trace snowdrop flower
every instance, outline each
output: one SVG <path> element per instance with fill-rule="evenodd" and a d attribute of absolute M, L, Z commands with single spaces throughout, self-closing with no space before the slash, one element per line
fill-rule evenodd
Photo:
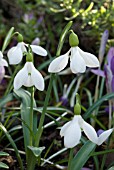
<path fill-rule="evenodd" d="M 72 32 L 70 35 L 69 40 L 69 42 L 71 47 L 69 51 L 65 54 L 58 57 L 51 62 L 49 66 L 48 71 L 52 73 L 57 73 L 61 71 L 67 66 L 69 58 L 70 58 L 70 67 L 71 71 L 75 74 L 80 73 L 84 73 L 86 70 L 86 66 L 89 67 L 93 67 L 91 68 L 98 67 L 99 67 L 99 62 L 97 58 L 92 54 L 82 51 L 78 46 L 79 42 L 77 35 Z"/>
<path fill-rule="evenodd" d="M 23 85 L 27 87 L 30 87 L 34 85 L 38 90 L 43 91 L 44 89 L 44 80 L 40 72 L 34 67 L 33 62 L 26 62 L 23 68 L 19 71 L 15 77 L 14 82 L 14 89 L 18 89 Z"/>
<path fill-rule="evenodd" d="M 72 120 L 66 123 L 61 129 L 60 134 L 62 138 L 64 135 L 64 144 L 66 148 L 72 148 L 77 145 L 80 141 L 81 137 L 81 129 L 82 129 L 88 138 L 89 140 L 98 145 L 101 145 L 109 136 L 112 133 L 113 129 L 114 128 L 105 131 L 98 137 L 96 132 L 94 128 L 89 124 L 83 120 L 83 118 L 79 115 L 75 115 Z"/>
<path fill-rule="evenodd" d="M 4 58 L 3 60 L 3 55 L 1 51 L 0 52 L 0 65 L 1 67 L 4 66 L 8 67 L 8 64 L 6 60 Z"/>
<path fill-rule="evenodd" d="M 26 45 L 28 48 L 28 44 L 26 44 L 22 41 L 20 42 L 14 47 L 13 47 L 9 50 L 7 56 L 8 54 L 9 63 L 12 65 L 20 63 L 23 57 L 23 53 L 27 51 L 26 49 Z M 35 45 L 30 45 L 31 48 L 34 53 L 38 55 L 45 56 L 47 55 L 47 51 L 43 48 L 41 46 Z"/>
<path fill-rule="evenodd" d="M 3 55 L 1 51 L 0 52 L 0 83 L 1 83 L 5 74 L 5 70 L 4 66 L 8 67 L 8 64 L 6 60 L 4 58 L 3 60 Z"/>

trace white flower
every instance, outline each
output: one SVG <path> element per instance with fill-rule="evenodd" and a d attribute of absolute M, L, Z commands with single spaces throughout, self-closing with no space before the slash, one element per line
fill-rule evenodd
<path fill-rule="evenodd" d="M 73 119 L 65 124 L 61 129 L 60 134 L 62 138 L 64 135 L 64 144 L 66 148 L 72 148 L 77 145 L 80 141 L 81 137 L 81 129 L 83 129 L 84 133 L 85 133 L 89 140 L 98 145 L 100 145 L 108 138 L 111 133 L 112 133 L 113 129 L 106 130 L 105 132 L 104 132 L 98 137 L 96 132 L 94 128 L 91 125 L 84 121 L 80 115 L 75 115 Z"/>
<path fill-rule="evenodd" d="M 2 67 L 3 66 L 7 66 L 8 68 L 8 64 L 6 60 L 4 58 L 3 60 L 3 55 L 1 51 L 0 52 L 0 66 Z"/>
<path fill-rule="evenodd" d="M 23 68 L 19 71 L 15 77 L 14 82 L 14 89 L 18 89 L 23 85 L 27 87 L 30 87 L 34 85 L 38 90 L 43 91 L 44 89 L 44 80 L 41 74 L 34 66 L 32 62 L 26 62 Z"/>
<path fill-rule="evenodd" d="M 82 51 L 78 46 L 74 47 L 71 47 L 69 51 L 65 54 L 60 56 L 61 57 L 58 57 L 51 62 L 49 66 L 48 71 L 52 73 L 57 73 L 64 69 L 67 66 L 68 62 L 69 57 L 70 59 L 70 68 L 72 72 L 76 74 L 77 73 L 81 73 L 85 72 L 86 68 L 86 66 L 89 67 L 99 67 L 99 62 L 97 58 L 92 54 Z"/>
<path fill-rule="evenodd" d="M 15 47 L 13 47 L 9 50 L 7 55 L 8 55 L 9 62 L 11 65 L 20 63 L 23 57 L 23 53 L 26 52 L 26 47 L 24 46 L 29 46 L 23 42 L 19 42 Z M 34 45 L 30 45 L 31 48 L 33 52 L 37 54 L 42 56 L 46 56 L 47 55 L 47 51 L 43 48 L 40 46 Z"/>

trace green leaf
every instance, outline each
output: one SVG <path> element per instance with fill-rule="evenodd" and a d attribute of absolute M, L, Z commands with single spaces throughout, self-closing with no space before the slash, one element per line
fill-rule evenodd
<path fill-rule="evenodd" d="M 0 163 L 0 168 L 9 169 L 9 168 L 5 163 L 1 162 Z"/>
<path fill-rule="evenodd" d="M 107 94 L 102 97 L 98 100 L 90 107 L 89 108 L 86 112 L 83 117 L 85 119 L 89 118 L 89 117 L 93 111 L 105 101 L 107 101 L 113 98 L 114 98 L 114 93 L 110 93 L 112 94 Z"/>
<path fill-rule="evenodd" d="M 26 123 L 22 123 L 24 138 L 25 149 L 27 152 L 27 146 L 29 145 L 30 137 L 30 133 L 31 133 L 28 127 L 30 127 L 30 109 L 31 101 L 30 94 L 29 92 L 24 90 L 25 89 L 21 89 L 17 90 L 14 90 L 15 97 L 20 100 L 21 100 L 21 119 Z M 33 118 L 33 133 L 35 136 L 37 129 L 37 115 L 34 111 Z M 34 100 L 34 109 L 36 106 L 36 104 Z"/>
<path fill-rule="evenodd" d="M 87 161 L 89 158 L 92 151 L 94 151 L 94 150 L 96 146 L 97 145 L 91 142 L 92 141 L 87 141 L 78 152 L 75 156 L 71 162 L 71 168 L 69 169 L 74 170 L 81 170 L 81 169 Z"/>
<path fill-rule="evenodd" d="M 0 151 L 0 156 L 9 156 L 9 154 L 5 152 Z"/>
<path fill-rule="evenodd" d="M 0 99 L 0 107 L 3 107 L 4 105 L 12 100 L 13 100 L 13 93 L 12 93 L 8 94 L 8 95 L 3 97 L 3 98 Z"/>
<path fill-rule="evenodd" d="M 67 34 L 72 25 L 73 22 L 71 21 L 69 22 L 68 23 L 63 30 L 61 34 L 61 35 L 58 46 L 56 56 L 58 57 L 60 54 L 64 41 Z"/>
<path fill-rule="evenodd" d="M 39 147 L 29 146 L 27 147 L 31 150 L 34 155 L 34 156 L 38 158 L 39 155 L 40 157 L 40 155 L 45 148 L 46 147 Z"/>
<path fill-rule="evenodd" d="M 4 51 L 8 45 L 12 36 L 12 35 L 14 31 L 14 27 L 12 27 L 7 34 L 2 47 L 2 52 L 4 52 Z"/>
<path fill-rule="evenodd" d="M 14 149 L 19 163 L 20 167 L 21 170 L 23 170 L 23 165 L 20 155 L 18 151 L 18 149 L 11 136 L 6 129 L 2 124 L 1 122 L 0 125 L 0 129 L 2 130 L 9 141 Z"/>
<path fill-rule="evenodd" d="M 109 170 L 114 170 L 114 166 L 108 169 Z"/>

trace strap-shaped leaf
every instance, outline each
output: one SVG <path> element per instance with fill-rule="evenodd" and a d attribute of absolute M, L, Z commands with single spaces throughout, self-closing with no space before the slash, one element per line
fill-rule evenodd
<path fill-rule="evenodd" d="M 9 156 L 9 154 L 5 152 L 0 151 L 0 156 Z"/>
<path fill-rule="evenodd" d="M 8 94 L 8 95 L 1 98 L 0 101 L 0 107 L 2 107 L 7 103 L 13 100 L 14 96 L 13 98 L 13 93 L 12 93 Z"/>
<path fill-rule="evenodd" d="M 0 124 L 0 128 L 4 133 L 7 138 L 14 149 L 19 163 L 20 167 L 21 170 L 23 170 L 23 166 L 22 159 L 21 158 L 17 147 L 11 136 L 6 129 L 2 124 L 1 122 Z"/>
<path fill-rule="evenodd" d="M 83 118 L 86 119 L 90 116 L 93 111 L 105 101 L 107 101 L 113 98 L 114 98 L 114 93 L 110 93 L 112 94 L 107 94 L 102 97 L 98 100 L 90 107 L 89 108 L 84 115 Z"/>
<path fill-rule="evenodd" d="M 0 168 L 9 169 L 8 165 L 4 164 L 6 163 L 0 162 Z"/>
<path fill-rule="evenodd" d="M 4 52 L 4 51 L 8 45 L 14 31 L 14 27 L 12 27 L 7 34 L 2 47 L 2 52 Z"/>
<path fill-rule="evenodd" d="M 17 99 L 18 98 L 20 101 L 21 99 L 21 107 L 20 105 L 21 111 L 21 119 L 23 120 L 22 124 L 23 128 L 24 139 L 25 149 L 27 152 L 27 146 L 29 145 L 30 137 L 30 133 L 31 133 L 28 127 L 30 127 L 30 109 L 31 101 L 30 94 L 29 92 L 24 90 L 25 89 L 21 89 L 17 90 L 14 90 L 14 93 Z M 35 112 L 34 111 L 33 120 L 33 132 L 35 136 L 37 129 L 37 116 Z M 35 100 L 34 99 L 34 109 L 36 106 Z"/>
<path fill-rule="evenodd" d="M 71 168 L 69 169 L 74 170 L 81 170 L 81 169 L 87 161 L 89 159 L 91 152 L 93 152 L 96 146 L 97 145 L 91 142 L 92 141 L 87 141 L 78 152 L 75 156 L 71 162 Z"/>

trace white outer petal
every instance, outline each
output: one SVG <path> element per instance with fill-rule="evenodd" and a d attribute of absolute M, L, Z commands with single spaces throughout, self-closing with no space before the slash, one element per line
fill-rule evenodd
<path fill-rule="evenodd" d="M 20 42 L 19 44 L 18 42 L 18 47 L 20 47 L 22 51 L 22 53 L 27 51 L 25 45 L 25 43 L 24 42 Z"/>
<path fill-rule="evenodd" d="M 92 68 L 97 67 L 99 67 L 100 66 L 99 61 L 96 56 L 93 55 L 93 54 L 86 52 L 85 52 L 78 47 L 77 47 L 80 54 L 83 58 L 85 62 L 87 67 L 94 67 Z"/>
<path fill-rule="evenodd" d="M 69 55 L 69 50 L 67 53 L 58 57 L 51 62 L 48 69 L 48 72 L 55 73 L 57 73 L 64 69 L 68 63 Z"/>
<path fill-rule="evenodd" d="M 68 127 L 64 136 L 64 144 L 66 148 L 72 148 L 77 145 L 80 141 L 81 135 L 81 130 L 79 124 L 75 122 L 76 123 L 73 123 Z"/>
<path fill-rule="evenodd" d="M 78 117 L 74 116 L 74 119 L 73 117 L 72 121 L 69 122 L 64 125 L 61 130 L 60 133 L 61 136 L 64 136 L 64 144 L 66 148 L 72 148 L 77 145 L 80 141 L 81 135 L 81 131 L 80 127 L 78 123 Z"/>
<path fill-rule="evenodd" d="M 71 71 L 75 74 L 80 73 L 84 73 L 86 70 L 86 65 L 84 60 L 80 54 L 78 50 L 78 47 L 71 47 L 71 53 L 70 62 L 71 60 L 70 65 Z"/>
<path fill-rule="evenodd" d="M 17 46 L 15 46 L 17 47 L 13 47 L 9 50 L 7 55 L 8 55 L 9 62 L 11 65 L 20 63 L 22 59 L 23 55 L 22 51 L 19 45 L 19 47 Z"/>
<path fill-rule="evenodd" d="M 0 61 L 3 57 L 3 55 L 1 51 L 0 52 Z"/>
<path fill-rule="evenodd" d="M 47 52 L 43 47 L 35 45 L 30 45 L 30 47 L 31 47 L 33 52 L 36 54 L 43 56 L 46 56 L 47 54 Z"/>
<path fill-rule="evenodd" d="M 109 137 L 113 130 L 113 128 L 108 130 L 107 130 L 101 134 L 98 138 L 98 142 L 97 145 L 100 145 Z"/>
<path fill-rule="evenodd" d="M 31 78 L 33 83 L 38 90 L 43 91 L 44 89 L 44 79 L 40 72 L 34 67 L 33 63 L 32 62 L 32 67 Z"/>
<path fill-rule="evenodd" d="M 0 66 L 4 66 L 8 67 L 8 64 L 6 60 L 2 59 L 1 58 L 0 65 Z"/>
<path fill-rule="evenodd" d="M 83 120 L 82 127 L 84 132 L 90 141 L 91 141 L 96 144 L 98 143 L 98 139 L 97 134 L 94 128 L 89 124 Z"/>
<path fill-rule="evenodd" d="M 25 82 L 28 78 L 28 72 L 26 66 L 24 66 L 17 74 L 14 79 L 14 89 L 16 89 L 16 90 L 20 88 L 23 84 L 24 85 Z"/>
<path fill-rule="evenodd" d="M 65 132 L 70 125 L 72 121 L 70 121 L 68 122 L 62 126 L 60 132 L 60 136 L 63 137 L 65 133 Z"/>

